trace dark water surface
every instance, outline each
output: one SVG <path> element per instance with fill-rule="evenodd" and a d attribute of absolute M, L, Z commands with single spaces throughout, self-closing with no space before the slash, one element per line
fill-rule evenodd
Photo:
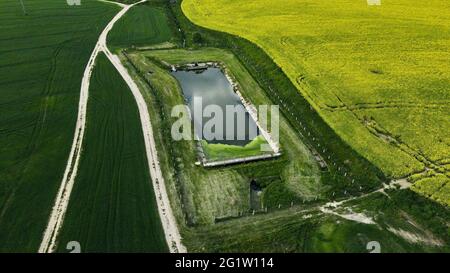
<path fill-rule="evenodd" d="M 172 72 L 172 74 L 179 82 L 182 88 L 183 94 L 186 100 L 192 116 L 192 121 L 197 128 L 207 128 L 207 124 L 215 115 L 216 110 L 222 109 L 223 122 L 217 123 L 222 125 L 220 129 L 213 127 L 212 133 L 216 132 L 220 135 L 219 139 L 211 139 L 215 136 L 204 131 L 196 130 L 197 137 L 202 135 L 202 139 L 207 140 L 208 143 L 219 143 L 233 145 L 243 146 L 250 142 L 258 135 L 258 130 L 256 124 L 250 115 L 246 111 L 239 98 L 234 92 L 232 87 L 222 71 L 218 68 L 209 68 L 203 71 L 180 71 Z M 201 111 L 208 113 L 204 110 L 211 110 L 212 114 L 205 118 Z M 235 113 L 230 111 L 227 115 L 226 109 L 233 107 Z"/>

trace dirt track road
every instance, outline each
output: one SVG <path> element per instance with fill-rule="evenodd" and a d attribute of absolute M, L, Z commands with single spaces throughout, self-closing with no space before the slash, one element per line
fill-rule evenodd
<path fill-rule="evenodd" d="M 149 168 L 158 207 L 158 210 L 164 230 L 166 241 L 171 252 L 186 252 L 186 249 L 181 242 L 181 238 L 176 221 L 171 208 L 159 163 L 149 114 L 146 104 L 142 95 L 126 69 L 122 64 L 117 56 L 113 55 L 107 47 L 107 35 L 117 21 L 133 6 L 148 1 L 144 0 L 130 5 L 101 0 L 99 1 L 117 4 L 123 8 L 108 24 L 102 32 L 86 66 L 81 85 L 78 115 L 73 143 L 63 178 L 45 231 L 38 252 L 43 253 L 53 252 L 56 248 L 58 235 L 63 223 L 75 179 L 77 174 L 81 150 L 83 142 L 86 123 L 86 112 L 89 93 L 89 85 L 96 58 L 100 52 L 104 52 L 105 54 L 121 75 L 131 90 L 138 106 L 144 137 Z"/>

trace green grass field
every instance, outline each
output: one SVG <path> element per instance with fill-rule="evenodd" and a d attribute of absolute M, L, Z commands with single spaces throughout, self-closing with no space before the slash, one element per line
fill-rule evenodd
<path fill-rule="evenodd" d="M 59 238 L 58 251 L 66 252 L 66 244 L 70 241 L 79 241 L 83 252 L 164 252 L 168 251 L 163 230 L 160 221 L 153 189 L 149 172 L 140 120 L 136 104 L 130 90 L 108 59 L 103 54 L 98 57 L 91 81 L 87 118 L 87 128 L 80 166 L 62 230 Z"/>
<path fill-rule="evenodd" d="M 65 1 L 43 0 L 24 1 L 28 15 L 23 15 L 19 0 L 1 0 L 0 5 L 0 235 L 0 252 L 15 251 L 31 252 L 38 249 L 64 170 L 72 143 L 77 113 L 80 88 L 82 75 L 100 32 L 119 9 L 113 5 L 90 0 L 83 1 L 82 6 L 69 6 Z"/>
<path fill-rule="evenodd" d="M 277 1 L 261 0 L 242 1 L 210 0 L 183 0 L 182 8 L 187 17 L 195 23 L 205 27 L 231 33 L 245 38 L 259 45 L 279 65 L 299 91 L 341 138 L 359 153 L 384 171 L 386 175 L 393 178 L 406 176 L 428 169 L 432 170 L 430 178 L 439 174 L 446 177 L 441 188 L 445 190 L 449 180 L 450 168 L 448 162 L 450 155 L 450 125 L 448 117 L 450 113 L 450 69 L 448 65 L 450 45 L 450 3 L 437 0 L 420 3 L 412 3 L 406 0 L 384 1 L 381 6 L 368 6 L 366 1 L 339 0 L 335 1 L 317 0 L 289 0 L 280 5 Z M 449 196 L 439 197 L 441 203 L 450 204 Z M 418 190 L 425 195 L 431 195 L 424 190 Z"/>
<path fill-rule="evenodd" d="M 251 141 L 251 142 L 244 146 L 240 146 L 221 144 L 209 144 L 204 139 L 202 142 L 203 149 L 206 156 L 210 161 L 215 161 L 254 156 L 263 154 L 265 152 L 261 152 L 261 145 L 267 144 L 267 142 L 262 135 L 260 135 Z"/>
<path fill-rule="evenodd" d="M 145 46 L 153 44 L 159 44 L 165 42 L 170 42 L 174 39 L 172 35 L 167 16 L 162 7 L 153 3 L 144 3 L 132 7 L 115 25 L 113 29 L 108 36 L 108 46 L 117 47 Z"/>

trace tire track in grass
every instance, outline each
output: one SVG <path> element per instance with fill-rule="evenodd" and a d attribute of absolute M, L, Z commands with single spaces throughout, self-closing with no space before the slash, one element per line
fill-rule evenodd
<path fill-rule="evenodd" d="M 38 143 L 45 127 L 45 122 L 49 105 L 48 103 L 48 99 L 52 94 L 52 87 L 57 67 L 57 59 L 60 52 L 66 43 L 72 40 L 67 40 L 57 45 L 53 53 L 50 67 L 46 81 L 46 84 L 41 95 L 41 98 L 38 112 L 36 120 L 33 120 L 32 129 L 30 140 L 27 145 L 26 150 L 27 155 L 25 163 L 22 169 L 22 175 L 27 170 L 27 166 L 31 160 L 31 156 L 35 151 Z M 0 219 L 2 219 L 5 213 L 9 208 L 16 195 L 17 188 L 16 186 L 13 190 L 7 193 L 4 204 L 1 208 L 0 213 Z M 23 184 L 23 179 L 19 179 L 18 184 L 19 185 Z M 17 129 L 20 130 L 24 129 L 23 124 Z"/>

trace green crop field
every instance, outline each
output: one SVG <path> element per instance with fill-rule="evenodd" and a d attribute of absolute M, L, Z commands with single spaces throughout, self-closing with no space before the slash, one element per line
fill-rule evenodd
<path fill-rule="evenodd" d="M 440 183 L 439 191 L 448 192 L 450 147 L 450 65 L 450 5 L 448 1 L 436 0 L 421 2 L 402 0 L 382 1 L 381 6 L 369 6 L 366 1 L 344 0 L 329 1 L 323 0 L 285 0 L 281 6 L 278 1 L 260 0 L 239 1 L 215 0 L 183 0 L 182 10 L 194 23 L 209 28 L 227 32 L 243 37 L 257 44 L 279 65 L 299 91 L 337 134 L 355 150 L 377 166 L 389 177 L 396 178 L 423 172 L 423 176 Z M 450 195 L 427 192 L 428 187 L 420 187 L 417 191 L 427 196 L 434 195 L 441 203 L 450 204 Z"/>
<path fill-rule="evenodd" d="M 81 79 L 90 55 L 101 31 L 118 10 L 116 6 L 90 0 L 84 0 L 81 6 L 69 6 L 65 1 L 43 0 L 24 1 L 28 15 L 23 15 L 19 0 L 1 0 L 0 5 L 0 252 L 13 251 L 36 251 L 42 238 L 67 161 L 72 143 L 77 113 Z"/>
<path fill-rule="evenodd" d="M 133 7 L 115 24 L 114 28 L 108 36 L 108 45 L 115 47 L 121 47 L 142 46 L 173 41 L 170 27 L 167 16 L 162 7 L 153 3 L 143 3 Z"/>
<path fill-rule="evenodd" d="M 163 230 L 160 222 L 154 193 L 149 172 L 142 131 L 137 106 L 130 90 L 108 59 L 103 53 L 98 58 L 92 77 L 88 107 L 86 136 L 78 174 L 59 240 L 58 251 L 65 252 L 67 242 L 76 240 L 80 243 L 83 252 L 162 252 L 168 251 Z"/>

